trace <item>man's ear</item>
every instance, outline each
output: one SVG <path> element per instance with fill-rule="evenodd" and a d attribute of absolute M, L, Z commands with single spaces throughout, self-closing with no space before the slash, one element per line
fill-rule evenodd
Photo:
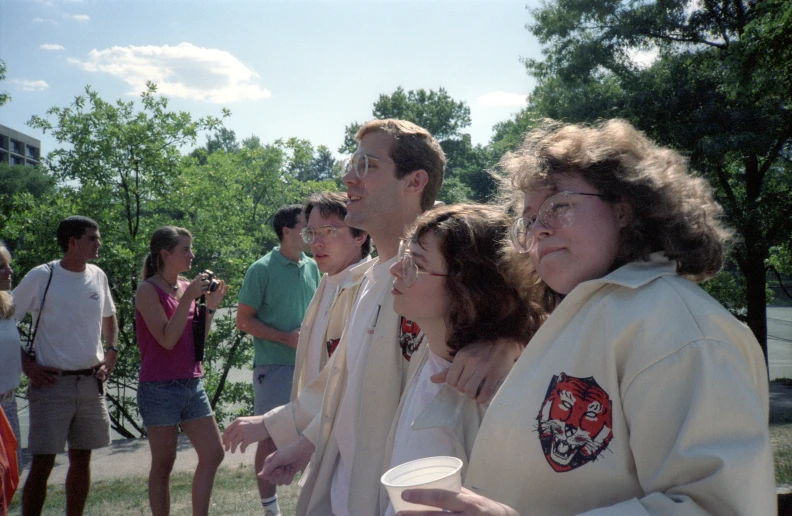
<path fill-rule="evenodd" d="M 413 191 L 419 194 L 421 194 L 428 183 L 428 173 L 423 169 L 418 169 L 405 176 L 405 178 L 407 181 L 406 187 L 408 191 Z"/>
<path fill-rule="evenodd" d="M 358 246 L 362 246 L 365 242 L 368 235 L 368 233 L 364 231 L 361 231 L 358 235 L 354 237 L 356 245 Z"/>

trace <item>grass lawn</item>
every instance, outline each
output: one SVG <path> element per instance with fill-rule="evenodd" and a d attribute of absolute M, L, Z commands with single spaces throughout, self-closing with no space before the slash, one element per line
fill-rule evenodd
<path fill-rule="evenodd" d="M 770 433 L 774 451 L 776 480 L 777 484 L 785 484 L 792 485 L 792 421 L 784 424 L 776 424 L 770 425 Z"/>
<path fill-rule="evenodd" d="M 110 515 L 114 516 L 149 515 L 150 511 L 148 504 L 147 477 L 128 477 L 130 478 L 95 482 L 92 486 L 85 513 L 91 516 Z M 251 515 L 260 516 L 262 512 L 256 487 L 248 466 L 222 467 L 218 470 L 213 491 L 210 515 Z M 792 485 L 792 420 L 772 423 L 769 428 L 774 450 L 776 479 L 777 484 Z M 191 473 L 181 472 L 171 475 L 171 515 L 192 515 L 190 499 Z M 48 515 L 63 515 L 65 506 L 65 489 L 61 486 L 50 486 L 43 514 Z M 296 480 L 292 485 L 278 489 L 279 503 L 283 516 L 293 515 L 299 490 Z M 10 515 L 20 515 L 21 485 L 10 506 Z"/>
<path fill-rule="evenodd" d="M 90 516 L 111 515 L 116 516 L 147 515 L 151 514 L 148 503 L 147 477 L 131 477 L 129 478 L 96 482 L 92 484 L 86 508 L 85 514 Z M 217 474 L 212 495 L 211 515 L 251 515 L 260 516 L 262 512 L 257 490 L 249 466 L 245 467 L 229 468 L 221 466 Z M 171 475 L 171 516 L 192 515 L 190 500 L 191 473 L 182 472 Z M 63 515 L 65 507 L 65 489 L 61 486 L 49 486 L 43 515 Z M 299 489 L 295 481 L 291 486 L 278 489 L 279 503 L 282 513 L 286 516 L 295 514 L 295 505 Z M 20 515 L 21 485 L 12 502 L 9 515 Z"/>

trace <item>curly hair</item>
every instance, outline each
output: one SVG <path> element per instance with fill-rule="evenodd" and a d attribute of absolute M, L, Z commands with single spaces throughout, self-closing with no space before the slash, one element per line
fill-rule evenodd
<path fill-rule="evenodd" d="M 527 134 L 520 148 L 503 156 L 499 164 L 501 198 L 513 205 L 521 193 L 547 188 L 556 189 L 555 180 L 560 175 L 579 175 L 599 191 L 609 203 L 625 202 L 629 207 L 631 214 L 628 224 L 622 231 L 615 265 L 648 259 L 651 253 L 661 251 L 670 259 L 676 261 L 678 274 L 694 281 L 703 281 L 715 275 L 722 268 L 726 245 L 732 233 L 722 222 L 722 207 L 714 200 L 712 188 L 706 180 L 693 174 L 689 169 L 687 160 L 676 151 L 658 146 L 625 120 L 613 119 L 591 126 L 563 124 L 547 119 L 536 129 Z"/>
<path fill-rule="evenodd" d="M 419 244 L 422 237 L 430 233 L 436 235 L 441 253 L 447 265 L 446 287 L 450 305 L 446 318 L 450 331 L 446 344 L 453 353 L 474 342 L 493 341 L 499 338 L 511 338 L 524 343 L 530 339 L 546 316 L 539 306 L 530 303 L 521 286 L 528 279 L 511 274 L 512 270 L 503 255 L 504 242 L 508 237 L 510 219 L 503 210 L 490 206 L 471 204 L 457 204 L 449 206 L 439 206 L 422 214 L 407 233 L 406 238 Z"/>

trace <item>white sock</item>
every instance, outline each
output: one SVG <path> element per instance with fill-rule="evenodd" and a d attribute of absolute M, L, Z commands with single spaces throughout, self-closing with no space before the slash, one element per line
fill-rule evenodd
<path fill-rule="evenodd" d="M 280 516 L 280 511 L 277 499 L 277 494 L 269 498 L 262 498 L 261 501 L 262 506 L 265 512 L 265 516 Z"/>

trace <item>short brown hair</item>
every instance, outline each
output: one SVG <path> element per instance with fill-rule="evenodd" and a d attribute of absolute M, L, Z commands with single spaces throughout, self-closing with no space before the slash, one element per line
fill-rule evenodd
<path fill-rule="evenodd" d="M 687 160 L 676 151 L 658 146 L 626 121 L 614 119 L 591 126 L 564 124 L 546 120 L 536 129 L 527 134 L 520 148 L 505 155 L 498 166 L 505 173 L 501 183 L 502 196 L 513 201 L 516 194 L 546 188 L 554 189 L 558 175 L 579 175 L 598 190 L 608 203 L 625 202 L 630 207 L 631 216 L 627 226 L 622 231 L 616 265 L 647 259 L 652 252 L 662 251 L 667 257 L 677 262 L 677 273 L 695 281 L 702 281 L 715 275 L 722 267 L 726 244 L 732 233 L 721 221 L 722 208 L 715 200 L 709 182 L 689 172 Z"/>
<path fill-rule="evenodd" d="M 495 207 L 475 204 L 458 204 L 449 206 L 439 206 L 422 214 L 407 233 L 407 238 L 420 244 L 420 238 L 431 232 L 437 237 L 440 249 L 447 266 L 446 287 L 450 303 L 446 319 L 451 330 L 446 345 L 454 352 L 472 343 L 493 341 L 500 338 L 513 338 L 525 344 L 536 331 L 546 315 L 539 306 L 530 306 L 521 286 L 528 278 L 515 275 L 504 258 L 503 245 L 508 238 L 510 220 L 505 212 Z"/>
<path fill-rule="evenodd" d="M 396 165 L 396 178 L 400 179 L 412 172 L 420 169 L 427 171 L 428 181 L 421 195 L 421 210 L 427 210 L 432 207 L 442 186 L 446 161 L 445 155 L 438 141 L 425 129 L 411 122 L 394 119 L 372 120 L 364 124 L 355 135 L 355 139 L 359 141 L 368 133 L 378 131 L 388 134 L 394 138 L 395 143 L 390 152 L 390 156 Z"/>
<path fill-rule="evenodd" d="M 346 203 L 347 199 L 344 195 L 337 192 L 318 192 L 310 195 L 306 200 L 303 206 L 303 214 L 306 224 L 314 208 L 317 208 L 322 216 L 326 218 L 334 215 L 343 221 L 347 215 Z M 371 250 L 371 239 L 369 235 L 366 235 L 366 239 L 361 247 L 361 258 L 368 256 Z M 355 237 L 362 235 L 364 231 L 350 226 L 351 233 Z"/>

